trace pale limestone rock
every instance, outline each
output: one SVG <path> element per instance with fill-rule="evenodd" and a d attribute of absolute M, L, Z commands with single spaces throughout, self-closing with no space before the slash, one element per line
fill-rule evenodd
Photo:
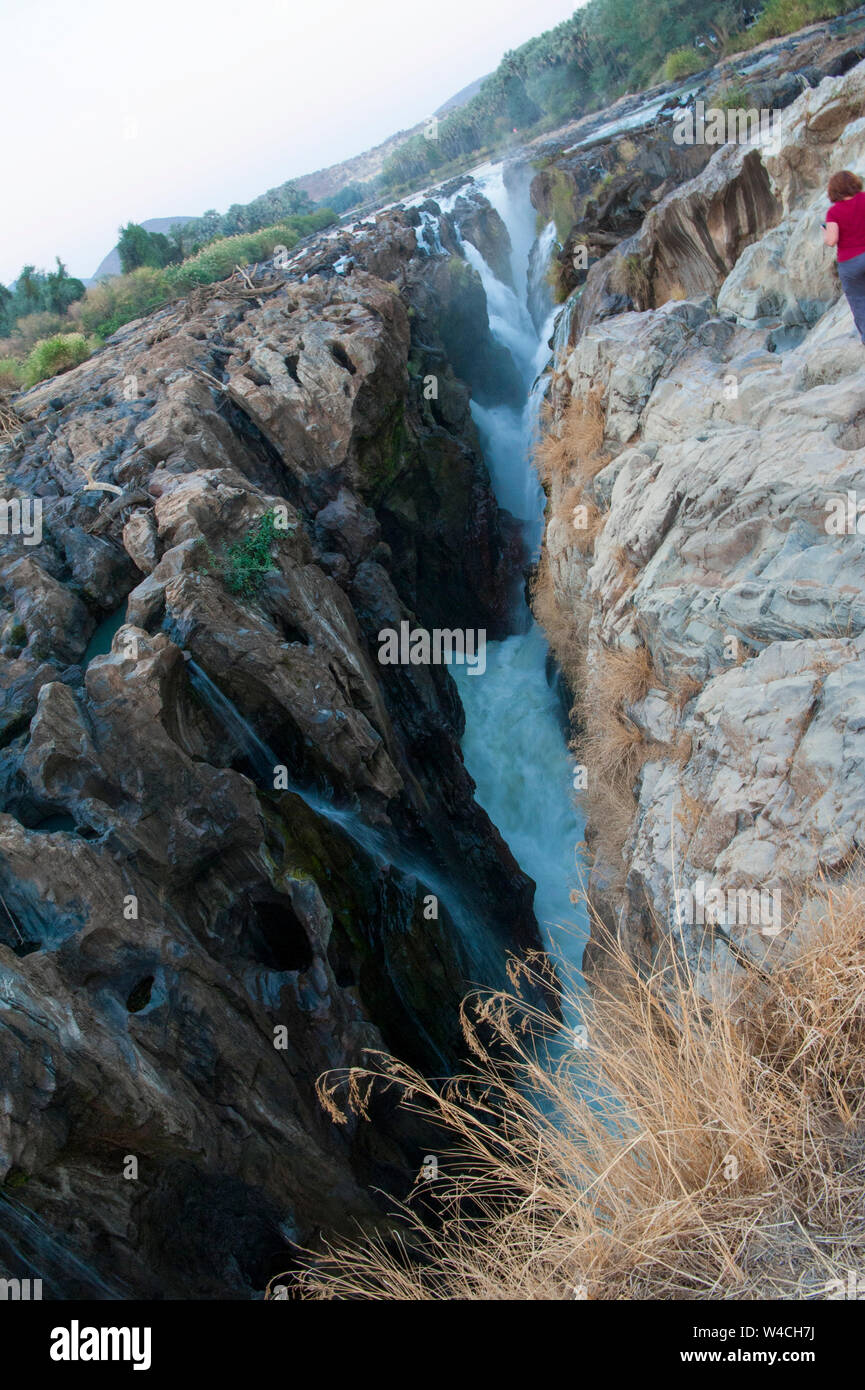
<path fill-rule="evenodd" d="M 772 143 L 758 153 L 778 212 L 770 226 L 765 199 L 749 209 L 748 193 L 763 186 L 754 166 L 743 181 L 743 153 L 727 151 L 655 209 L 638 241 L 642 246 L 700 208 L 722 205 L 726 185 L 739 228 L 750 218 L 756 233 L 712 280 L 705 260 L 703 286 L 717 291 L 717 302 L 672 300 L 653 312 L 622 315 L 589 325 L 563 364 L 573 394 L 599 393 L 606 417 L 605 447 L 614 457 L 589 485 L 589 494 L 610 513 L 590 555 L 584 557 L 551 520 L 546 538 L 553 583 L 563 607 L 590 604 L 589 669 L 601 648 L 647 644 L 658 676 L 657 688 L 626 711 L 646 739 L 648 757 L 634 786 L 638 807 L 616 865 L 597 825 L 592 885 L 607 922 L 618 921 L 635 953 L 670 930 L 699 955 L 705 930 L 676 917 L 675 888 L 700 877 L 707 887 L 778 891 L 786 914 L 774 951 L 791 938 L 797 895 L 821 868 L 842 869 L 860 844 L 865 809 L 865 527 L 834 534 L 832 498 L 865 500 L 865 356 L 820 233 L 828 168 L 857 167 L 865 154 L 865 122 L 858 118 L 865 86 L 865 63 L 843 78 L 826 80 L 784 112 Z M 741 921 L 728 928 L 744 949 L 763 957 L 771 946 L 758 921 Z M 552 481 L 551 515 L 572 478 Z M 674 695 L 685 676 L 695 683 L 678 703 Z M 786 339 L 774 330 L 796 329 L 802 340 Z"/>

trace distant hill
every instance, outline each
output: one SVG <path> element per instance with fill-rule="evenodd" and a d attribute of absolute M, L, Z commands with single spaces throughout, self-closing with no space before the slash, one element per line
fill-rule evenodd
<path fill-rule="evenodd" d="M 341 162 L 293 180 L 297 187 L 308 194 L 314 202 L 322 203 L 351 183 L 361 183 L 380 174 L 387 159 L 395 149 L 414 135 L 423 132 L 424 122 L 409 129 L 398 132 L 379 145 Z"/>
<path fill-rule="evenodd" d="M 86 284 L 91 284 L 105 276 L 118 275 L 122 272 L 122 268 L 118 251 L 116 245 L 104 258 L 94 273 L 90 281 L 85 281 Z M 193 215 L 180 215 L 171 217 L 154 218 L 143 221 L 140 225 L 150 232 L 167 234 L 173 225 L 186 223 L 192 219 Z"/>
<path fill-rule="evenodd" d="M 471 83 L 444 103 L 433 113 L 437 116 L 442 116 L 451 112 L 466 104 L 478 93 L 482 84 L 492 74 L 488 74 Z"/>
<path fill-rule="evenodd" d="M 425 120 L 411 128 L 398 132 L 377 146 L 344 161 L 293 180 L 294 184 L 315 202 L 324 202 L 350 183 L 364 182 L 380 173 L 386 160 L 397 147 L 424 129 Z M 431 114 L 442 117 L 461 107 L 476 94 L 485 78 L 479 78 L 448 99 Z M 104 258 L 90 280 L 84 280 L 85 285 L 89 285 L 106 276 L 119 275 L 122 269 L 116 245 Z M 147 231 L 167 233 L 173 224 L 182 224 L 194 219 L 192 214 L 172 217 L 151 218 L 140 223 Z"/>
<path fill-rule="evenodd" d="M 422 133 L 426 123 L 425 119 L 409 129 L 399 131 L 377 146 L 341 162 L 293 180 L 297 187 L 306 192 L 315 202 L 323 202 L 349 184 L 362 183 L 380 174 L 386 161 L 396 148 L 415 135 Z M 442 117 L 456 110 L 467 102 L 476 94 L 486 77 L 476 80 L 448 99 L 431 114 Z"/>

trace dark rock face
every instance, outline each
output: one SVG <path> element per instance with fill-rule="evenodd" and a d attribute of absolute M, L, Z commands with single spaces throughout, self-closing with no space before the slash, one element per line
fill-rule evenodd
<path fill-rule="evenodd" d="M 707 162 L 713 151 L 705 146 L 683 146 L 672 143 L 670 125 L 661 131 L 640 131 L 558 156 L 536 174 L 531 185 L 531 200 L 545 222 L 555 221 L 562 243 L 556 259 L 561 297 L 565 297 L 586 280 L 585 258 L 590 266 L 639 229 L 648 211 L 667 190 L 693 177 Z"/>
<path fill-rule="evenodd" d="M 528 881 L 475 800 L 459 749 L 463 711 L 447 668 L 379 665 L 378 632 L 405 619 L 429 627 L 481 627 L 501 637 L 523 557 L 513 524 L 496 508 L 468 409 L 469 392 L 447 357 L 459 313 L 492 361 L 493 345 L 476 304 L 464 309 L 448 259 L 419 257 L 410 217 L 397 213 L 305 248 L 276 289 L 253 298 L 216 286 L 124 329 L 88 363 L 24 398 L 25 438 L 5 459 L 10 489 L 43 500 L 42 544 L 3 536 L 0 791 L 0 1062 L 9 1098 L 0 1120 L 0 1174 L 18 1173 L 27 1206 L 103 1276 L 142 1296 L 245 1296 L 291 1262 L 292 1243 L 377 1215 L 371 1189 L 408 1190 L 430 1141 L 415 1124 L 383 1112 L 377 1126 L 335 1128 L 316 1102 L 315 1080 L 323 1071 L 362 1063 L 365 1048 L 384 1048 L 441 1073 L 461 1056 L 457 1006 L 472 982 L 501 983 L 506 951 L 538 944 Z M 235 585 L 232 567 L 276 507 L 280 515 L 258 590 Z M 123 487 L 122 497 L 82 489 L 88 477 Z M 344 277 L 332 267 L 350 249 L 354 265 Z"/>
<path fill-rule="evenodd" d="M 499 279 L 514 289 L 511 261 L 511 245 L 509 233 L 501 218 L 484 197 L 478 197 L 469 190 L 455 199 L 452 216 L 464 240 L 470 242 L 481 254 Z"/>
<path fill-rule="evenodd" d="M 512 358 L 505 348 L 494 340 L 488 330 L 486 298 L 479 274 L 459 256 L 453 255 L 446 259 L 437 258 L 427 266 L 425 276 L 415 284 L 414 298 L 420 318 L 439 337 L 446 356 L 457 376 L 469 386 L 472 396 L 485 406 L 505 403 L 518 404 L 522 397 L 522 386 Z"/>

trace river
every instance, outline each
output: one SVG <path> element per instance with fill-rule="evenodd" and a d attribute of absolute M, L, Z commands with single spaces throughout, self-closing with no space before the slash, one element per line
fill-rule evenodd
<path fill-rule="evenodd" d="M 462 746 L 466 765 L 477 785 L 477 798 L 503 836 L 521 867 L 536 882 L 535 911 L 548 951 L 565 977 L 580 987 L 582 954 L 588 935 L 587 911 L 581 895 L 573 902 L 571 893 L 582 885 L 584 868 L 578 847 L 583 841 L 584 820 L 573 799 L 574 758 L 568 752 L 559 697 L 547 674 L 550 667 L 546 640 L 522 597 L 514 617 L 515 635 L 488 645 L 486 670 L 482 676 L 469 676 L 465 667 L 452 667 L 467 718 Z M 475 181 L 509 228 L 515 291 L 498 279 L 475 248 L 464 242 L 465 255 L 481 276 L 486 291 L 491 332 L 510 352 L 519 370 L 526 394 L 519 408 L 471 406 L 498 502 L 522 521 L 529 546 L 536 551 L 542 535 L 544 496 L 531 462 L 550 351 L 548 346 L 559 311 L 551 309 L 539 332 L 529 311 L 530 254 L 535 241 L 535 215 L 525 187 L 506 188 L 500 163 L 475 171 Z M 533 305 L 537 300 L 537 278 L 546 269 L 546 256 L 532 257 Z M 540 251 L 552 249 L 551 229 L 541 231 Z"/>

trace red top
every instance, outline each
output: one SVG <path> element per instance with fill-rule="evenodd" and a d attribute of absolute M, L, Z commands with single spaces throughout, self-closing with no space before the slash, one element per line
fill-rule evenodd
<path fill-rule="evenodd" d="M 837 222 L 839 229 L 839 238 L 837 246 L 837 261 L 842 262 L 865 253 L 865 190 L 855 195 L 850 199 L 837 202 L 831 206 L 826 216 L 826 222 Z"/>

